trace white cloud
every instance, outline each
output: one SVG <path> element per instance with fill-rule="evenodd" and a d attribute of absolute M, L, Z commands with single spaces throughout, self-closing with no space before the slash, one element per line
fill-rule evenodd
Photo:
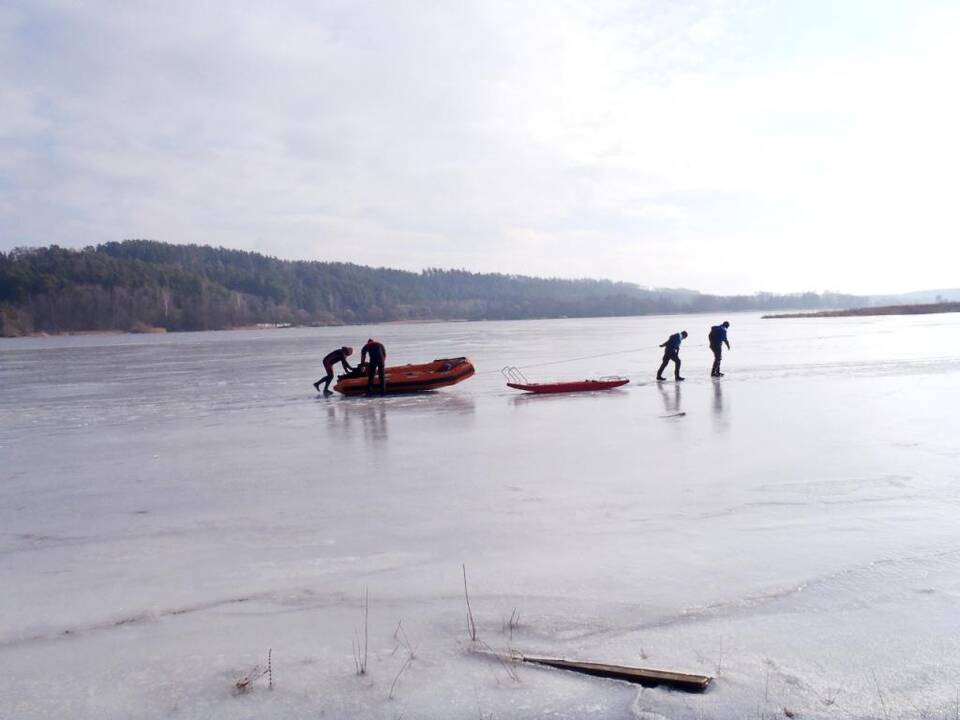
<path fill-rule="evenodd" d="M 773 3 L 483 2 L 468 3 L 286 2 L 267 6 L 244 3 L 13 3 L 0 13 L 0 245 L 55 243 L 75 246 L 126 237 L 221 244 L 289 257 L 335 259 L 412 268 L 443 266 L 530 274 L 589 275 L 716 291 L 793 290 L 828 287 L 853 291 L 889 291 L 956 284 L 949 271 L 959 261 L 950 181 L 960 158 L 955 131 L 960 113 L 950 77 L 960 58 L 954 40 L 960 17 L 950 6 L 919 4 L 896 11 L 886 6 Z"/>

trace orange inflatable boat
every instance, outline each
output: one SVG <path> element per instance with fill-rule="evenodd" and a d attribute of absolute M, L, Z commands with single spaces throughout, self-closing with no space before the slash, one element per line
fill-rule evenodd
<path fill-rule="evenodd" d="M 412 393 L 432 390 L 456 384 L 470 378 L 476 371 L 470 360 L 464 357 L 437 359 L 430 363 L 386 367 L 385 372 L 387 394 Z M 334 390 L 345 395 L 361 395 L 367 392 L 368 380 L 365 372 L 355 371 L 346 375 L 339 375 Z M 374 393 L 379 395 L 379 375 L 377 375 L 374 387 Z"/>

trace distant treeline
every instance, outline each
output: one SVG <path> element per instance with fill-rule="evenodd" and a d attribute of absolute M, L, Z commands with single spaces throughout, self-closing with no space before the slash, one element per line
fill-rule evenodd
<path fill-rule="evenodd" d="M 713 311 L 843 308 L 866 304 L 866 298 L 833 294 L 714 296 L 686 290 L 648 289 L 633 284 L 598 280 L 564 280 L 434 269 L 419 273 L 341 263 L 285 261 L 250 252 L 194 245 L 177 245 L 145 240 L 128 240 L 75 250 L 54 247 L 17 249 L 0 255 L 0 336 L 86 331 L 191 330 L 221 329 L 261 323 L 344 324 L 399 320 L 506 319 L 618 316 Z"/>

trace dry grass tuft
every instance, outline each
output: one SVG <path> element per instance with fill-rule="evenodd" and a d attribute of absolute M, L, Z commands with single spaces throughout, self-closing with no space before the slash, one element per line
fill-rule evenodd
<path fill-rule="evenodd" d="M 368 630 L 369 608 L 369 593 L 368 588 L 364 588 L 364 592 L 361 598 L 361 612 L 363 620 L 362 631 L 355 629 L 354 636 L 352 643 L 353 651 L 353 656 L 357 675 L 365 675 L 367 671 L 368 657 Z"/>
<path fill-rule="evenodd" d="M 268 656 L 266 666 L 256 665 L 235 682 L 234 689 L 237 694 L 242 694 L 250 691 L 257 680 L 265 676 L 268 678 L 268 689 L 273 690 L 272 661 L 272 648 L 268 650 Z"/>
<path fill-rule="evenodd" d="M 464 591 L 467 609 L 467 621 L 468 633 L 471 641 L 476 642 L 478 639 L 478 633 L 469 598 L 465 563 L 462 566 L 463 573 Z"/>

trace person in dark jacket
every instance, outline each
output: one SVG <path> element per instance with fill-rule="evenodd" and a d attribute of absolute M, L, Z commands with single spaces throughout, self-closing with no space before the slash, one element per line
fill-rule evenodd
<path fill-rule="evenodd" d="M 659 346 L 665 349 L 662 363 L 657 372 L 656 381 L 663 381 L 666 379 L 661 375 L 671 360 L 675 363 L 675 380 L 682 381 L 686 378 L 680 377 L 680 372 L 681 362 L 679 356 L 679 351 L 682 340 L 689 336 L 685 330 L 670 336 L 667 341 Z"/>
<path fill-rule="evenodd" d="M 320 383 L 324 384 L 323 393 L 330 393 L 329 386 L 334 377 L 333 366 L 340 362 L 345 372 L 351 372 L 353 368 L 349 364 L 345 359 L 353 353 L 353 347 L 344 346 L 327 354 L 322 361 L 325 373 L 325 377 L 321 378 L 313 384 L 318 393 L 320 390 Z"/>
<path fill-rule="evenodd" d="M 368 389 L 367 390 L 368 394 L 372 394 L 374 383 L 374 379 L 378 370 L 380 375 L 380 390 L 381 394 L 385 393 L 386 382 L 385 377 L 385 367 L 386 351 L 383 344 L 373 339 L 368 339 L 366 344 L 361 348 L 361 366 L 365 363 L 369 354 L 369 364 L 367 364 Z"/>
<path fill-rule="evenodd" d="M 710 348 L 714 356 L 714 361 L 711 373 L 711 377 L 722 377 L 724 374 L 720 370 L 722 351 L 722 345 L 726 344 L 728 351 L 731 347 L 727 338 L 727 328 L 729 328 L 729 322 L 725 321 L 721 324 L 716 326 L 712 326 L 708 337 Z"/>

